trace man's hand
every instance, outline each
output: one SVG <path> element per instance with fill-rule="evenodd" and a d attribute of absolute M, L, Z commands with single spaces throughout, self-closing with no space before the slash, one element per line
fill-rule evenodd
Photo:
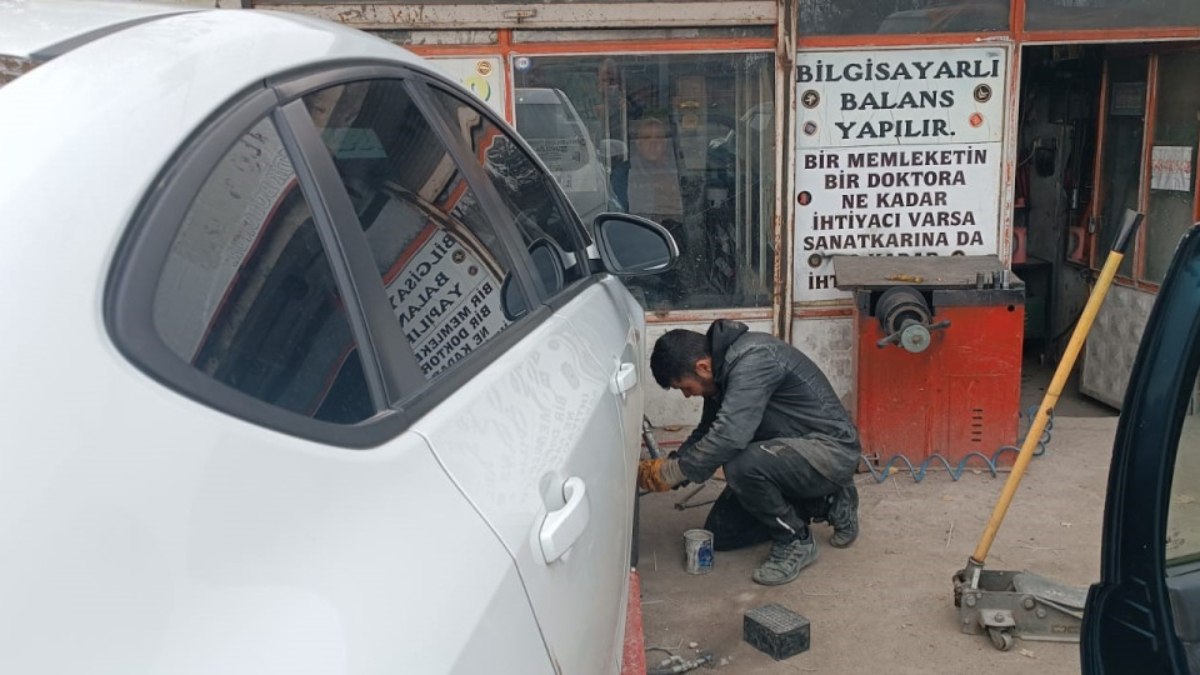
<path fill-rule="evenodd" d="M 661 476 L 662 465 L 667 461 L 664 457 L 654 459 L 640 461 L 638 469 L 637 484 L 640 489 L 653 492 L 661 492 L 669 490 L 671 486 L 664 481 Z"/>
<path fill-rule="evenodd" d="M 642 460 L 639 464 L 637 482 L 639 488 L 646 491 L 659 492 L 667 491 L 684 482 L 686 479 L 678 465 L 678 460 L 673 458 L 656 458 L 658 459 Z"/>

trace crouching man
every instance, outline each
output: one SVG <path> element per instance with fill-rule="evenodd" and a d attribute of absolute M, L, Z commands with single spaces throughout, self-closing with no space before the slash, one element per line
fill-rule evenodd
<path fill-rule="evenodd" d="M 727 485 L 708 515 L 704 528 L 713 531 L 716 550 L 729 550 L 772 540 L 769 556 L 753 573 L 754 582 L 774 586 L 794 580 L 802 569 L 817 560 L 817 546 L 808 527 L 809 520 L 827 520 L 835 529 L 828 542 L 838 548 L 849 546 L 858 537 L 857 496 L 853 478 L 861 450 L 857 430 L 824 374 L 813 362 L 796 348 L 768 334 L 752 332 L 742 323 L 723 319 L 713 322 L 706 335 L 682 329 L 670 331 L 657 340 L 651 356 L 651 371 L 663 389 L 679 389 L 685 397 L 703 396 L 703 417 L 693 434 L 669 457 L 640 462 L 638 484 L 644 490 L 665 491 L 689 481 L 701 483 L 723 466 Z"/>

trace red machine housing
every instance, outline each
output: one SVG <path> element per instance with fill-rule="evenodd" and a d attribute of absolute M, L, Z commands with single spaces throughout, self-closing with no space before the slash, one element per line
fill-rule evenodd
<path fill-rule="evenodd" d="M 877 346 L 887 336 L 874 310 L 884 287 L 855 289 L 855 363 L 856 379 L 854 411 L 865 455 L 881 463 L 900 454 L 916 465 L 937 452 L 955 465 L 970 452 L 980 452 L 990 458 L 1002 446 L 1016 444 L 1019 423 L 1021 358 L 1024 321 L 1024 290 L 1019 280 L 1004 273 L 1008 288 L 994 287 L 989 275 L 988 287 L 980 288 L 981 283 L 948 288 L 944 278 L 913 285 L 928 302 L 932 315 L 929 325 L 949 321 L 949 326 L 929 331 L 928 347 L 918 353 L 911 353 L 895 343 Z M 1003 462 L 1011 464 L 1015 456 L 1005 453 Z"/>

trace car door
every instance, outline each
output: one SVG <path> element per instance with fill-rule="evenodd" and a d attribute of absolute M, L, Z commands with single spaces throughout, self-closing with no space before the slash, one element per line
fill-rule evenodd
<path fill-rule="evenodd" d="M 590 291 L 603 281 L 590 273 L 580 231 L 547 177 L 512 137 L 483 110 L 451 88 L 426 87 L 427 80 L 415 74 L 403 79 L 361 79 L 307 93 L 303 103 L 326 145 L 374 261 L 375 286 L 393 314 L 388 323 L 374 326 L 376 349 L 414 358 L 420 371 L 399 381 L 401 407 L 415 418 L 411 430 L 427 439 L 443 468 L 513 557 L 552 659 L 562 672 L 594 673 L 614 671 L 619 657 L 630 528 L 631 471 L 613 381 L 625 343 L 602 345 L 584 336 L 550 305 L 580 302 L 599 310 Z M 473 558 L 470 548 L 443 551 L 453 565 Z"/>
<path fill-rule="evenodd" d="M 11 552 L 0 589 L 8 611 L 0 624 L 0 672 L 329 673 L 553 672 L 512 556 L 449 477 L 424 437 L 409 428 L 410 412 L 389 402 L 397 392 L 386 334 L 366 330 L 372 323 L 399 330 L 364 240 L 395 232 L 366 230 L 334 204 L 343 187 L 302 102 L 277 109 L 275 91 L 261 90 L 232 106 L 182 148 L 120 246 L 107 292 L 105 317 L 115 343 L 145 374 L 114 358 L 94 317 L 72 310 L 75 322 L 53 330 L 83 364 L 70 386 L 71 408 L 92 411 L 73 424 L 29 423 L 41 468 L 5 475 L 0 543 Z M 338 159 L 368 177 L 389 160 L 375 139 L 356 136 L 348 123 L 323 138 Z M 377 100 L 401 129 L 407 111 L 397 95 Z M 414 258 L 428 264 L 441 241 L 429 239 Z M 75 269 L 100 265 L 104 247 L 97 246 Z M 30 391 L 31 411 L 44 408 L 49 395 Z M 370 318 L 380 306 L 387 321 Z"/>
<path fill-rule="evenodd" d="M 1081 660 L 1084 673 L 1200 673 L 1200 414 L 1197 409 L 1197 373 L 1200 362 L 1200 230 L 1190 230 L 1181 243 L 1158 296 L 1141 343 L 1129 383 L 1116 436 L 1109 478 L 1103 529 L 1101 580 L 1089 590 L 1081 637 Z"/>
<path fill-rule="evenodd" d="M 484 373 L 498 390 L 513 392 L 505 401 L 476 394 L 462 397 L 459 404 L 418 424 L 448 468 L 512 549 L 552 654 L 565 673 L 610 672 L 617 667 L 622 640 L 634 492 L 633 486 L 641 405 L 639 380 L 641 312 L 617 280 L 588 273 L 584 234 L 560 190 L 527 149 L 471 101 L 442 87 L 431 85 L 429 93 L 452 135 L 468 149 L 470 169 L 485 177 L 498 199 L 499 226 L 510 226 L 529 255 L 537 291 L 544 304 L 539 313 L 553 312 L 537 330 Z M 472 423 L 496 430 L 497 443 L 491 448 L 471 447 L 468 429 Z"/>
<path fill-rule="evenodd" d="M 478 115 L 462 100 L 435 90 L 434 96 L 452 124 L 470 145 L 514 222 L 525 225 L 518 227 L 523 245 L 533 251 L 533 265 L 547 305 L 570 324 L 571 331 L 587 346 L 585 351 L 600 360 L 600 369 L 611 368 L 613 372 L 606 397 L 615 405 L 624 439 L 622 449 L 631 486 L 640 452 L 640 433 L 644 404 L 644 373 L 647 362 L 644 340 L 644 311 L 618 278 L 608 275 L 590 279 L 591 284 L 577 284 L 585 278 L 575 261 L 585 261 L 588 238 L 570 205 L 574 200 L 556 188 L 552 172 L 545 172 L 514 140 L 496 136 L 500 128 Z M 478 148 L 481 137 L 490 139 L 486 153 Z M 555 266 L 555 258 L 563 262 Z"/>

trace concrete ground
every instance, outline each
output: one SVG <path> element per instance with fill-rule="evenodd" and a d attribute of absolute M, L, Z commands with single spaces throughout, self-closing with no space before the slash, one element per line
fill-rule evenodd
<path fill-rule="evenodd" d="M 708 506 L 678 510 L 674 507 L 691 489 L 641 497 L 640 570 L 646 646 L 666 649 L 689 659 L 704 651 L 714 655 L 714 670 L 736 674 L 815 673 L 971 673 L 975 675 L 1034 672 L 1079 673 L 1078 644 L 1017 641 L 1010 652 L 996 651 L 986 637 L 960 633 L 950 577 L 965 564 L 979 540 L 1006 478 L 968 470 L 957 483 L 943 471 L 930 473 L 919 485 L 906 473 L 877 484 L 869 474 L 858 474 L 861 537 L 850 549 L 838 550 L 824 543 L 831 530 L 825 524 L 814 525 L 821 557 L 792 583 L 771 589 L 751 582 L 750 574 L 767 554 L 767 543 L 748 550 L 715 553 L 714 572 L 699 577 L 683 572 L 683 531 L 703 525 Z M 1086 587 L 1098 577 L 1100 532 L 1109 459 L 1117 420 L 1114 410 L 1079 397 L 1071 381 L 1060 404 L 1047 454 L 1033 460 L 987 558 L 987 570 L 1029 570 L 1065 583 Z M 743 612 L 770 603 L 781 603 L 811 621 L 811 649 L 779 663 L 742 640 Z M 1030 363 L 1023 378 L 1023 399 L 1033 406 L 1039 402 L 1052 372 Z M 712 480 L 690 503 L 715 499 L 723 484 Z M 688 430 L 659 430 L 659 440 L 680 439 Z M 653 669 L 666 655 L 652 651 L 646 660 Z"/>

